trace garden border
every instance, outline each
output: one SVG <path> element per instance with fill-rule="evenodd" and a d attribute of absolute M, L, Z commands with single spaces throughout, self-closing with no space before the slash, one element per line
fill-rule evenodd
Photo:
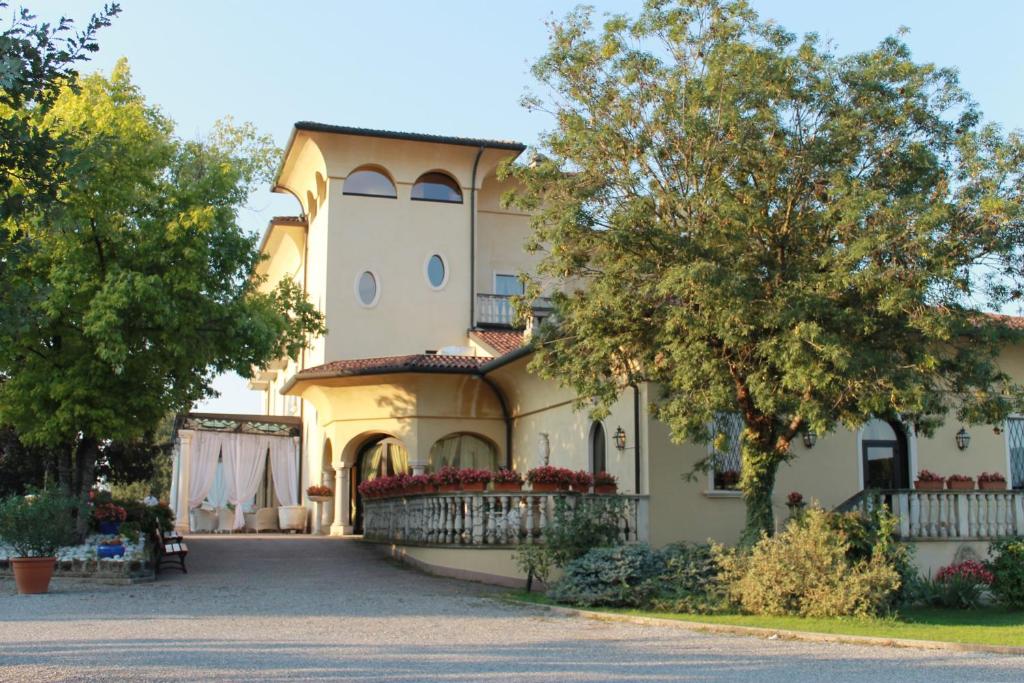
<path fill-rule="evenodd" d="M 665 617 L 647 617 L 536 603 L 505 596 L 499 599 L 511 604 L 530 605 L 558 613 L 601 621 L 625 622 L 644 625 L 667 626 L 688 630 L 730 634 L 815 642 L 835 643 L 930 650 L 943 650 L 1024 656 L 1024 646 L 991 645 L 953 642 L 821 633 L 812 631 L 801 631 L 682 620 Z"/>

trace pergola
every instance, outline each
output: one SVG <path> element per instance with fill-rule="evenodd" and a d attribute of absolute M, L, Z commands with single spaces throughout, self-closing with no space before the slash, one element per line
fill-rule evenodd
<path fill-rule="evenodd" d="M 253 497 L 264 477 L 268 462 L 274 483 L 273 494 L 283 507 L 298 505 L 301 500 L 301 419 L 296 417 L 207 413 L 189 413 L 177 417 L 175 427 L 175 444 L 171 490 L 171 504 L 176 516 L 176 529 L 183 533 L 190 532 L 190 511 L 203 503 L 213 486 L 218 463 L 222 461 L 226 499 L 235 508 L 234 529 L 244 526 L 242 504 Z"/>

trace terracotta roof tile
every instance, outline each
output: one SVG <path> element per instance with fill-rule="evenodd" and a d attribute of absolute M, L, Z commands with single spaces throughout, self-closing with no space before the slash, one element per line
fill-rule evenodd
<path fill-rule="evenodd" d="M 458 356 L 435 354 L 412 355 L 370 358 L 334 361 L 304 370 L 297 374 L 298 378 L 363 375 L 382 373 L 429 371 L 440 372 L 475 372 L 488 358 L 472 356 Z"/>
<path fill-rule="evenodd" d="M 307 222 L 305 218 L 301 216 L 275 216 L 270 219 L 270 224 L 277 225 L 290 225 L 305 226 Z"/>
<path fill-rule="evenodd" d="M 991 313 L 988 313 L 987 316 L 993 319 L 1003 321 L 1010 328 L 1018 330 L 1024 330 L 1024 317 Z"/>
<path fill-rule="evenodd" d="M 470 337 L 480 342 L 494 350 L 500 356 L 522 347 L 525 341 L 524 332 L 515 330 L 470 330 Z"/>

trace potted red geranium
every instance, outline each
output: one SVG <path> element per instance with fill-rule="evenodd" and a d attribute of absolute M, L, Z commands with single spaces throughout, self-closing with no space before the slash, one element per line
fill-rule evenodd
<path fill-rule="evenodd" d="M 493 475 L 489 470 L 467 468 L 459 470 L 459 481 L 463 491 L 471 491 L 480 492 L 484 491 L 488 483 L 492 480 Z"/>
<path fill-rule="evenodd" d="M 594 493 L 601 495 L 609 495 L 617 493 L 617 478 L 606 471 L 600 471 L 595 474 L 593 479 Z"/>
<path fill-rule="evenodd" d="M 124 508 L 113 503 L 102 503 L 95 506 L 93 510 L 93 516 L 97 523 L 99 533 L 104 534 L 111 535 L 119 533 L 120 527 L 127 517 L 127 512 Z"/>
<path fill-rule="evenodd" d="M 538 492 L 547 492 L 568 491 L 574 480 L 574 473 L 570 470 L 547 465 L 529 470 L 527 474 L 527 479 L 530 483 L 533 491 Z"/>
<path fill-rule="evenodd" d="M 521 474 L 513 470 L 502 468 L 494 474 L 492 479 L 493 485 L 493 490 L 499 492 L 516 492 L 521 491 L 524 480 Z"/>
<path fill-rule="evenodd" d="M 919 473 L 914 487 L 919 490 L 927 490 L 938 491 L 942 490 L 945 480 L 944 478 L 926 469 L 922 469 Z"/>
<path fill-rule="evenodd" d="M 573 473 L 572 486 L 572 490 L 581 493 L 589 493 L 591 487 L 593 483 L 593 477 L 589 472 L 582 470 Z"/>
<path fill-rule="evenodd" d="M 318 502 L 326 502 L 333 499 L 333 491 L 328 486 L 320 485 L 312 485 L 307 488 L 307 495 L 309 499 Z"/>
<path fill-rule="evenodd" d="M 946 480 L 946 485 L 948 490 L 975 490 L 974 479 L 966 475 L 958 474 L 950 475 Z"/>
<path fill-rule="evenodd" d="M 443 493 L 458 491 L 461 481 L 458 469 L 450 466 L 442 466 L 434 475 L 434 480 L 438 487 L 438 491 Z"/>
<path fill-rule="evenodd" d="M 432 489 L 429 476 L 424 474 L 407 476 L 405 480 L 405 492 L 408 494 L 420 494 L 425 493 Z"/>
<path fill-rule="evenodd" d="M 978 478 L 978 485 L 980 490 L 1006 490 L 1007 486 L 1006 478 L 1000 473 L 996 472 L 992 473 L 984 472 Z"/>

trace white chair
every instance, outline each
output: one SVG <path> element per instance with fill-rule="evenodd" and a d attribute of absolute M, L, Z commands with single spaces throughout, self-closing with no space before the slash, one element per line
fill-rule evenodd
<path fill-rule="evenodd" d="M 195 533 L 210 533 L 216 530 L 218 520 L 216 510 L 201 508 L 196 508 L 191 511 L 191 531 Z"/>
<path fill-rule="evenodd" d="M 231 533 L 234 531 L 235 513 L 232 509 L 225 507 L 218 509 L 218 527 L 217 531 L 220 533 Z"/>
<path fill-rule="evenodd" d="M 243 513 L 244 519 L 244 531 L 247 533 L 256 532 L 256 511 L 247 511 Z"/>
<path fill-rule="evenodd" d="M 275 531 L 279 530 L 278 517 L 277 509 L 272 507 L 260 508 L 255 514 L 254 523 L 255 531 L 258 533 L 262 531 Z"/>
<path fill-rule="evenodd" d="M 282 506 L 278 508 L 279 523 L 281 530 L 293 530 L 301 533 L 305 530 L 306 522 L 306 512 L 304 506 L 298 505 L 293 506 Z"/>

